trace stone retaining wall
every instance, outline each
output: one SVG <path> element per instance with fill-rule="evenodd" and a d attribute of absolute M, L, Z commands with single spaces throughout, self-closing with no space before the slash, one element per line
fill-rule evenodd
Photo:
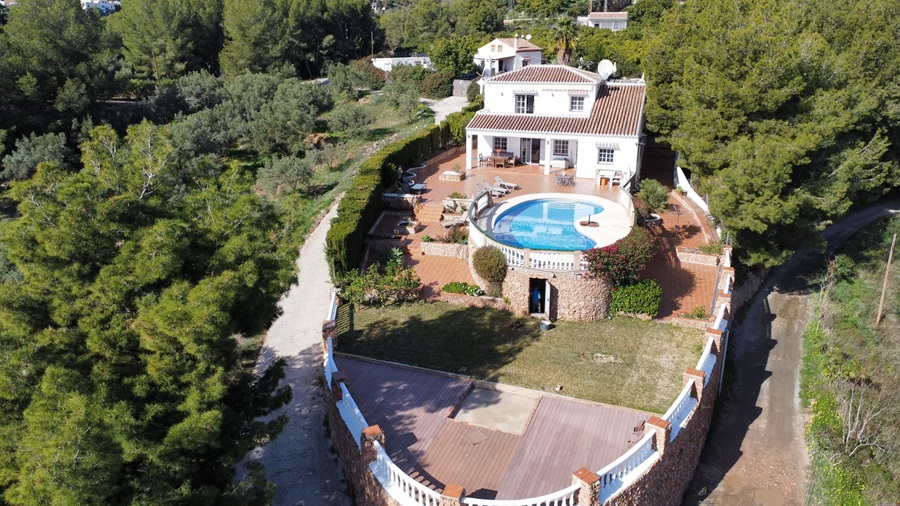
<path fill-rule="evenodd" d="M 324 399 L 327 421 L 332 441 L 356 504 L 367 505 L 402 506 L 398 502 L 391 498 L 369 469 L 368 463 L 375 459 L 374 451 L 371 440 L 367 440 L 367 434 L 362 437 L 363 450 L 361 453 L 354 439 L 342 418 L 336 404 L 340 399 L 333 395 L 341 389 L 331 389 L 327 386 L 323 386 Z M 350 390 L 349 383 L 344 383 Z M 383 442 L 383 434 L 380 440 Z"/>
<path fill-rule="evenodd" d="M 704 376 L 703 372 L 689 369 L 685 372 L 685 382 L 694 384 L 692 388 L 692 396 L 699 399 L 697 405 L 689 418 L 674 440 L 670 441 L 671 424 L 654 416 L 647 422 L 646 429 L 658 432 L 654 448 L 660 453 L 660 457 L 647 472 L 604 504 L 618 506 L 668 505 L 676 506 L 681 504 L 683 496 L 692 478 L 700 457 L 709 429 L 718 392 L 719 381 L 723 363 L 721 349 L 722 332 L 707 332 L 707 339 L 713 339 L 720 344 L 712 346 L 718 359 L 708 382 L 703 388 Z"/>
<path fill-rule="evenodd" d="M 550 320 L 581 321 L 595 321 L 608 316 L 612 285 L 604 278 L 594 278 L 573 274 L 555 275 L 548 272 L 510 269 L 503 284 L 503 294 L 508 299 L 511 310 L 516 314 L 525 315 L 530 314 L 530 297 L 529 288 L 531 279 L 540 279 L 549 281 L 550 293 L 546 295 L 545 303 L 549 303 L 547 310 Z"/>
<path fill-rule="evenodd" d="M 676 254 L 680 262 L 687 263 L 714 266 L 719 264 L 719 256 L 714 254 L 706 254 L 692 248 L 677 247 Z"/>
<path fill-rule="evenodd" d="M 483 308 L 490 308 L 508 311 L 511 311 L 510 307 L 501 298 L 487 297 L 477 297 L 461 294 L 441 292 L 438 300 L 454 305 L 461 306 Z"/>
<path fill-rule="evenodd" d="M 420 247 L 423 254 L 428 255 L 448 257 L 467 260 L 469 255 L 469 249 L 467 245 L 463 244 L 459 244 L 436 242 L 423 242 L 420 243 Z"/>

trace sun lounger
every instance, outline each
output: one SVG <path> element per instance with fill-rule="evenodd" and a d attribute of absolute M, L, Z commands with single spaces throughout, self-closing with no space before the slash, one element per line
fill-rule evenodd
<path fill-rule="evenodd" d="M 508 189 L 519 189 L 519 185 L 515 183 L 509 182 L 504 181 L 498 174 L 496 177 L 495 175 L 495 180 L 498 186 Z"/>
<path fill-rule="evenodd" d="M 482 184 L 480 183 L 476 183 L 476 188 L 480 191 L 484 191 L 489 192 L 492 196 L 499 197 L 506 195 L 507 191 L 505 190 L 497 190 L 493 188 L 493 187 L 486 183 Z"/>
<path fill-rule="evenodd" d="M 508 194 L 510 190 L 498 184 L 496 185 L 492 185 L 487 181 L 483 181 L 483 185 L 487 187 L 502 193 L 503 195 Z"/>
<path fill-rule="evenodd" d="M 455 217 L 444 220 L 440 222 L 443 227 L 447 229 L 459 226 L 465 225 L 467 222 L 467 215 L 464 215 L 460 217 Z"/>

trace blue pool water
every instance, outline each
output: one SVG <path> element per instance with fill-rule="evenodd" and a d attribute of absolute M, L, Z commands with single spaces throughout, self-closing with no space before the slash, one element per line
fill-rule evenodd
<path fill-rule="evenodd" d="M 596 215 L 603 212 L 604 208 L 599 205 L 584 202 L 550 199 L 537 199 L 518 204 L 502 213 L 493 225 L 493 236 L 499 241 L 514 247 L 544 250 L 571 251 L 586 250 L 594 247 L 597 243 L 575 230 L 574 223 L 585 219 L 590 215 Z"/>

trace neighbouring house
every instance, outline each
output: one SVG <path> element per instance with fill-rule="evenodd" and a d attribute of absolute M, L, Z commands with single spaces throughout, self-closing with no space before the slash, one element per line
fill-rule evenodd
<path fill-rule="evenodd" d="M 599 184 L 618 184 L 627 189 L 639 176 L 644 144 L 643 128 L 646 85 L 643 79 L 626 79 L 606 81 L 597 73 L 561 65 L 538 65 L 526 67 L 483 80 L 485 107 L 477 112 L 467 127 L 466 149 L 474 155 L 467 157 L 467 171 L 472 170 L 474 164 L 496 152 L 512 153 L 518 163 L 541 165 L 545 174 L 550 174 L 552 168 L 574 168 L 575 178 L 595 178 Z"/>
<path fill-rule="evenodd" d="M 97 0 L 81 0 L 81 5 L 83 9 L 98 9 L 102 14 L 107 15 L 114 13 L 121 7 L 121 3 L 119 1 Z"/>
<path fill-rule="evenodd" d="M 417 66 L 421 66 L 431 70 L 435 70 L 428 55 L 420 54 L 411 56 L 405 57 L 377 58 L 373 58 L 371 61 L 374 66 L 386 72 L 390 73 L 394 67 L 402 65 Z"/>
<path fill-rule="evenodd" d="M 483 76 L 487 77 L 523 68 L 532 65 L 541 65 L 542 49 L 529 41 L 530 36 L 517 36 L 510 38 L 498 38 L 479 48 L 474 57 L 474 61 L 483 71 Z"/>
<path fill-rule="evenodd" d="M 585 26 L 607 29 L 614 31 L 624 30 L 627 26 L 628 18 L 628 12 L 591 12 L 586 16 L 580 16 L 576 19 L 578 23 Z"/>

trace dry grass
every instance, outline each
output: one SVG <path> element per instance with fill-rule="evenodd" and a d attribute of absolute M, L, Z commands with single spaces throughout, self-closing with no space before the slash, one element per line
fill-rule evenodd
<path fill-rule="evenodd" d="M 627 318 L 619 318 L 587 323 L 557 322 L 557 327 L 549 332 L 541 332 L 536 319 L 515 316 L 503 311 L 460 307 L 438 302 L 423 302 L 387 308 L 363 309 L 352 313 L 348 306 L 343 307 L 338 320 L 342 327 L 338 351 L 409 364 L 530 388 L 551 391 L 555 385 L 562 385 L 564 395 L 659 413 L 667 410 L 683 385 L 682 375 L 686 368 L 695 366 L 701 351 L 702 333 L 697 330 Z"/>

